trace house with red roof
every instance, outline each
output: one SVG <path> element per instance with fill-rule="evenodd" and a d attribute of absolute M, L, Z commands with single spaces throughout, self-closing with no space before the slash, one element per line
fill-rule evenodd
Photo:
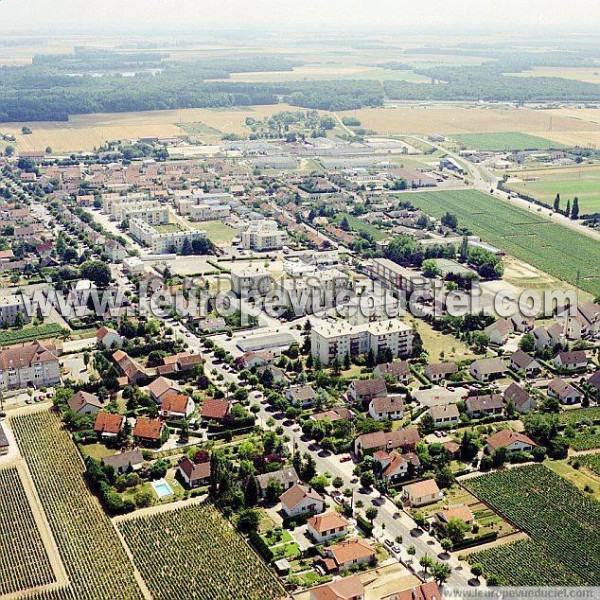
<path fill-rule="evenodd" d="M 490 454 L 501 448 L 505 448 L 507 452 L 524 451 L 532 451 L 537 445 L 534 441 L 524 434 L 512 431 L 513 430 L 501 430 L 488 437 L 486 441 L 486 451 Z"/>
<path fill-rule="evenodd" d="M 215 399 L 208 399 L 204 401 L 202 408 L 201 415 L 202 420 L 209 420 L 224 421 L 229 414 L 231 406 L 228 401 Z"/>
<path fill-rule="evenodd" d="M 185 456 L 179 461 L 178 466 L 177 473 L 188 489 L 193 489 L 209 483 L 211 472 L 211 466 L 210 461 L 197 463 Z"/>
<path fill-rule="evenodd" d="M 345 535 L 348 533 L 348 522 L 343 516 L 336 512 L 329 512 L 310 517 L 307 521 L 307 531 L 312 538 L 319 544 L 320 544 Z"/>
<path fill-rule="evenodd" d="M 172 393 L 168 393 L 163 396 L 160 412 L 161 417 L 166 419 L 183 420 L 188 418 L 195 412 L 195 404 L 191 397 L 184 394 Z"/>
<path fill-rule="evenodd" d="M 115 438 L 123 428 L 127 419 L 121 415 L 102 411 L 97 413 L 94 430 L 101 438 Z"/>
<path fill-rule="evenodd" d="M 165 430 L 165 424 L 159 419 L 154 419 L 146 417 L 138 417 L 132 433 L 134 440 L 139 443 L 143 443 L 151 445 L 159 445 L 163 434 Z"/>

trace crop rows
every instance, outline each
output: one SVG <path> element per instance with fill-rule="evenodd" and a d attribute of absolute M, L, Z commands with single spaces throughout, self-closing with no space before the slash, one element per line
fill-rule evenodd
<path fill-rule="evenodd" d="M 569 444 L 574 450 L 578 451 L 595 449 L 600 447 L 600 428 L 592 429 L 591 427 L 589 431 L 582 432 L 578 432 L 574 438 L 569 438 Z"/>
<path fill-rule="evenodd" d="M 17 469 L 0 469 L 0 488 L 1 492 L 0 509 L 0 596 L 49 584 L 55 581 L 54 574 Z"/>
<path fill-rule="evenodd" d="M 134 578 L 132 565 L 113 526 L 85 485 L 82 477 L 83 467 L 77 451 L 68 434 L 62 427 L 58 417 L 49 411 L 15 417 L 12 422 L 20 451 L 26 460 L 68 576 L 69 586 L 56 591 L 34 593 L 31 597 L 47 600 L 105 600 L 111 598 L 122 600 L 140 600 L 144 597 Z"/>
<path fill-rule="evenodd" d="M 561 144 L 538 136 L 517 132 L 495 132 L 493 133 L 453 134 L 449 136 L 470 149 L 474 149 L 482 151 L 503 151 L 554 149 L 566 147 Z"/>
<path fill-rule="evenodd" d="M 579 287 L 595 295 L 600 293 L 600 245 L 590 237 L 553 223 L 533 212 L 528 211 L 475 190 L 411 193 L 408 197 L 413 205 L 429 214 L 439 218 L 448 211 L 456 215 L 460 226 L 465 226 L 484 240 L 512 255 L 557 278 L 575 285 L 580 274 Z"/>
<path fill-rule="evenodd" d="M 585 497 L 579 490 L 562 478 L 542 465 L 531 465 L 494 473 L 465 481 L 466 487 L 500 514 L 514 523 L 528 534 L 539 549 L 556 562 L 564 564 L 566 570 L 571 570 L 585 585 L 600 585 L 600 505 L 592 499 Z M 536 562 L 525 555 L 524 567 L 535 569 Z M 504 578 L 512 582 L 512 574 L 510 570 L 500 573 Z M 501 564 L 491 571 L 500 570 Z"/>
<path fill-rule="evenodd" d="M 122 521 L 118 525 L 133 555 L 135 563 L 156 600 L 170 600 L 174 598 L 217 599 L 234 598 L 241 600 L 264 600 L 285 596 L 284 591 L 275 577 L 217 510 L 209 504 L 187 506 L 177 510 Z"/>
<path fill-rule="evenodd" d="M 592 471 L 597 475 L 600 476 L 600 454 L 588 454 L 578 456 L 577 459 L 581 464 Z"/>
<path fill-rule="evenodd" d="M 566 424 L 577 425 L 584 421 L 588 421 L 592 423 L 600 422 L 600 407 L 588 407 L 584 408 L 574 409 L 565 411 L 560 414 L 560 424 Z"/>
<path fill-rule="evenodd" d="M 35 327 L 30 327 L 18 330 L 10 330 L 0 332 L 0 346 L 6 346 L 41 339 L 56 337 L 64 334 L 65 329 L 56 323 L 52 323 Z"/>
<path fill-rule="evenodd" d="M 470 562 L 481 563 L 486 574 L 491 573 L 499 577 L 501 584 L 517 586 L 583 586 L 583 581 L 565 565 L 559 561 L 555 560 L 545 552 L 534 542 L 530 540 L 522 540 L 513 543 L 495 547 L 470 555 Z"/>

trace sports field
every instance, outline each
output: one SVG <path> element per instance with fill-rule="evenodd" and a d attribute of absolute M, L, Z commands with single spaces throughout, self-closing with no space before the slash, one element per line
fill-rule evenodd
<path fill-rule="evenodd" d="M 600 245 L 592 238 L 552 222 L 532 211 L 528 211 L 475 190 L 410 193 L 408 197 L 415 206 L 438 218 L 448 211 L 456 215 L 460 226 L 465 226 L 484 240 L 512 255 L 574 286 L 580 274 L 579 288 L 595 295 L 600 294 Z"/>
<path fill-rule="evenodd" d="M 531 196 L 552 205 L 557 193 L 561 196 L 562 208 L 565 208 L 568 198 L 572 204 L 574 196 L 579 198 L 580 214 L 589 214 L 600 212 L 600 166 L 584 166 L 582 167 L 570 167 L 562 169 L 550 169 L 513 172 L 512 176 L 521 180 L 507 183 L 506 187 L 511 190 Z"/>
<path fill-rule="evenodd" d="M 213 220 L 207 221 L 193 223 L 193 227 L 197 229 L 206 231 L 206 237 L 215 244 L 220 245 L 227 246 L 231 245 L 231 242 L 236 235 L 236 232 L 233 228 L 219 220 Z"/>
<path fill-rule="evenodd" d="M 493 133 L 455 134 L 450 136 L 460 144 L 471 150 L 488 151 L 506 151 L 537 150 L 556 149 L 563 148 L 564 145 L 541 137 L 523 133 L 515 132 L 497 132 Z"/>

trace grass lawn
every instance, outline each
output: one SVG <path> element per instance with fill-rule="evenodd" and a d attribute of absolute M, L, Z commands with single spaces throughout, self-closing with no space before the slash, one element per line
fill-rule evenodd
<path fill-rule="evenodd" d="M 544 461 L 544 465 L 568 481 L 582 491 L 587 486 L 593 490 L 593 494 L 585 494 L 593 497 L 600 502 L 600 477 L 596 477 L 590 472 L 586 470 L 576 469 L 569 465 L 567 460 L 552 460 L 548 459 Z"/>
<path fill-rule="evenodd" d="M 552 222 L 533 210 L 528 210 L 476 190 L 454 190 L 450 191 L 409 193 L 411 203 L 429 214 L 440 218 L 448 211 L 456 215 L 460 226 L 465 226 L 484 240 L 525 262 L 555 277 L 574 285 L 580 276 L 579 287 L 594 295 L 600 293 L 600 245 L 593 238 Z"/>
<path fill-rule="evenodd" d="M 346 217 L 351 230 L 357 233 L 364 232 L 371 234 L 376 242 L 389 236 L 386 232 L 381 230 L 374 225 L 363 221 L 347 213 L 341 213 L 335 217 L 338 225 Z"/>
<path fill-rule="evenodd" d="M 116 450 L 107 448 L 106 446 L 100 443 L 96 443 L 92 444 L 81 445 L 82 451 L 85 455 L 98 460 L 114 455 L 117 451 Z"/>
<path fill-rule="evenodd" d="M 490 133 L 452 134 L 449 137 L 468 149 L 484 151 L 507 151 L 530 150 L 560 149 L 565 147 L 564 145 L 544 138 L 528 134 L 516 132 L 495 132 Z"/>
<path fill-rule="evenodd" d="M 159 233 L 175 233 L 181 231 L 182 229 L 180 225 L 176 223 L 169 223 L 162 225 L 153 225 L 154 229 Z"/>
<path fill-rule="evenodd" d="M 512 174 L 523 181 L 507 183 L 506 187 L 511 190 L 531 196 L 552 205 L 557 193 L 561 195 L 561 208 L 566 208 L 567 200 L 570 200 L 572 205 L 574 196 L 579 198 L 580 215 L 600 212 L 600 168 L 596 166 L 577 168 L 571 167 L 564 169 L 552 169 L 529 171 L 517 171 Z"/>
<path fill-rule="evenodd" d="M 212 221 L 197 222 L 192 225 L 197 229 L 206 231 L 206 237 L 213 243 L 221 245 L 230 245 L 232 240 L 236 237 L 236 230 L 219 220 L 210 220 Z"/>
<path fill-rule="evenodd" d="M 291 542 L 293 538 L 289 532 L 285 530 L 281 530 L 280 536 L 275 534 L 277 533 L 273 530 L 268 531 L 268 532 L 261 536 L 262 538 L 268 546 L 273 546 L 277 544 L 281 544 Z"/>
<path fill-rule="evenodd" d="M 411 325 L 415 324 L 423 342 L 424 348 L 432 361 L 438 361 L 442 359 L 443 352 L 443 358 L 453 360 L 474 359 L 475 355 L 465 344 L 454 337 L 434 330 L 429 324 L 422 320 L 418 319 L 409 319 L 408 324 Z"/>

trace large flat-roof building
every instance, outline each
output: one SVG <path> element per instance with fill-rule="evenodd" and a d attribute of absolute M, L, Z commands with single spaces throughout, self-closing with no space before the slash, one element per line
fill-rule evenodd
<path fill-rule="evenodd" d="M 0 325 L 5 324 L 11 326 L 15 324 L 18 315 L 20 314 L 23 323 L 28 323 L 30 319 L 25 309 L 25 304 L 22 295 L 18 294 L 12 294 L 6 296 L 0 297 Z"/>
<path fill-rule="evenodd" d="M 367 354 L 372 350 L 375 356 L 389 349 L 393 357 L 406 357 L 412 353 L 413 333 L 411 328 L 399 319 L 391 319 L 381 322 L 371 322 L 355 325 L 343 321 L 331 322 L 324 319 L 313 324 L 311 331 L 311 351 L 314 358 L 318 358 L 323 365 L 329 364 L 336 356 L 341 363 L 347 354 L 352 358 L 363 354 Z"/>
<path fill-rule="evenodd" d="M 276 221 L 272 220 L 259 220 L 251 223 L 245 231 L 241 233 L 242 244 L 246 249 L 261 250 L 280 249 L 283 245 L 286 238 L 286 233 L 278 228 Z"/>
<path fill-rule="evenodd" d="M 164 232 L 160 232 L 152 225 L 141 219 L 133 218 L 129 221 L 130 233 L 135 239 L 149 247 L 154 254 L 174 253 L 181 252 L 186 239 L 191 242 L 205 237 L 205 232 L 200 230 L 183 230 Z"/>

